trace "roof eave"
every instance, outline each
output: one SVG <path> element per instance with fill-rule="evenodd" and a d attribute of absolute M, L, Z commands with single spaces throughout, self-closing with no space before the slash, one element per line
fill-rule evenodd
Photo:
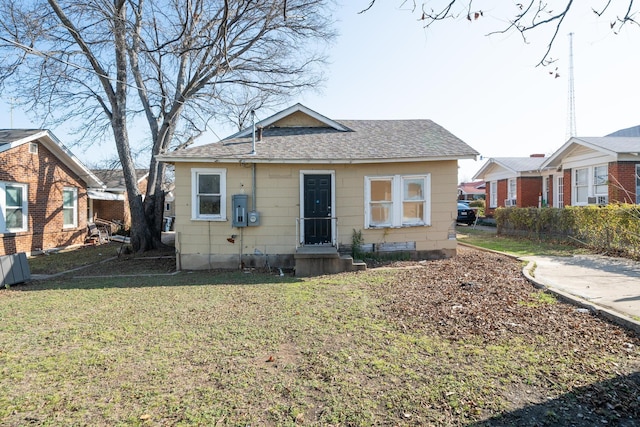
<path fill-rule="evenodd" d="M 167 163 L 256 163 L 273 164 L 298 164 L 302 163 L 313 164 L 359 164 L 382 163 L 409 163 L 439 161 L 449 161 L 467 159 L 476 159 L 476 154 L 464 154 L 466 155 L 448 156 L 419 157 L 383 158 L 342 159 L 306 159 L 302 158 L 296 159 L 266 158 L 262 158 L 246 156 L 231 158 L 197 157 L 186 157 L 158 156 L 157 159 Z"/>

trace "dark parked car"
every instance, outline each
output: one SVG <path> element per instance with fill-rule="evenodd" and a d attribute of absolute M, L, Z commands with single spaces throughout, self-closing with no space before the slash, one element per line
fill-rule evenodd
<path fill-rule="evenodd" d="M 458 202 L 457 205 L 457 218 L 456 223 L 464 223 L 468 225 L 472 225 L 476 219 L 476 215 L 474 209 L 471 209 L 467 204 Z"/>

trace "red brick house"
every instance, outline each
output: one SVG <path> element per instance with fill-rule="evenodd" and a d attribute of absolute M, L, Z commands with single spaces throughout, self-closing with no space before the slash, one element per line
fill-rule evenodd
<path fill-rule="evenodd" d="M 640 202 L 640 137 L 607 136 L 605 137 L 573 137 L 552 155 L 544 161 L 541 167 L 548 171 L 553 171 L 554 188 L 562 190 L 556 192 L 563 198 L 564 205 L 581 206 L 592 204 L 601 205 L 616 202 L 636 204 Z"/>
<path fill-rule="evenodd" d="M 102 188 L 102 182 L 88 169 L 48 130 L 32 129 L 23 130 L 11 129 L 0 130 L 0 255 L 22 252 L 30 253 L 50 249 L 83 244 L 87 235 L 87 188 Z"/>
<path fill-rule="evenodd" d="M 484 199 L 485 197 L 486 183 L 483 181 L 474 181 L 472 182 L 465 182 L 458 184 L 458 200 L 465 200 L 469 201 L 473 200 Z"/>
<path fill-rule="evenodd" d="M 131 217 L 123 171 L 114 169 L 97 169 L 92 171 L 105 185 L 104 191 L 89 191 L 90 202 L 89 207 L 90 217 L 121 223 L 128 229 L 131 225 Z M 136 171 L 138 188 L 142 194 L 146 193 L 149 172 L 145 169 L 137 169 Z"/>
<path fill-rule="evenodd" d="M 543 154 L 534 154 L 529 157 L 512 157 L 490 158 L 473 177 L 474 180 L 479 179 L 486 181 L 485 195 L 486 199 L 486 214 L 491 216 L 497 207 L 536 207 L 550 205 L 549 201 L 553 198 L 552 189 L 548 186 L 548 181 L 543 177 L 547 175 L 548 169 L 541 167 L 546 159 Z"/>

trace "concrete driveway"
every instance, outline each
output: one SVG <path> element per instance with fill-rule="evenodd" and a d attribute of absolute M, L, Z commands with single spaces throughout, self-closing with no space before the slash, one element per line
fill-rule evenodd
<path fill-rule="evenodd" d="M 633 320 L 635 324 L 634 329 L 640 330 L 640 273 L 640 262 L 627 259 L 596 255 L 577 255 L 569 257 L 543 256 L 522 257 L 531 263 L 523 270 L 533 282 L 581 302 L 589 303 L 607 310 L 613 315 L 617 315 L 625 320 Z"/>

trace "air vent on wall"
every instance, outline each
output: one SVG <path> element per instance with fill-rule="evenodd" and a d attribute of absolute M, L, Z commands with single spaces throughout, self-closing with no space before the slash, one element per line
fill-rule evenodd
<path fill-rule="evenodd" d="M 30 143 L 29 146 L 29 153 L 33 154 L 37 154 L 38 152 L 38 144 L 36 143 Z"/>

